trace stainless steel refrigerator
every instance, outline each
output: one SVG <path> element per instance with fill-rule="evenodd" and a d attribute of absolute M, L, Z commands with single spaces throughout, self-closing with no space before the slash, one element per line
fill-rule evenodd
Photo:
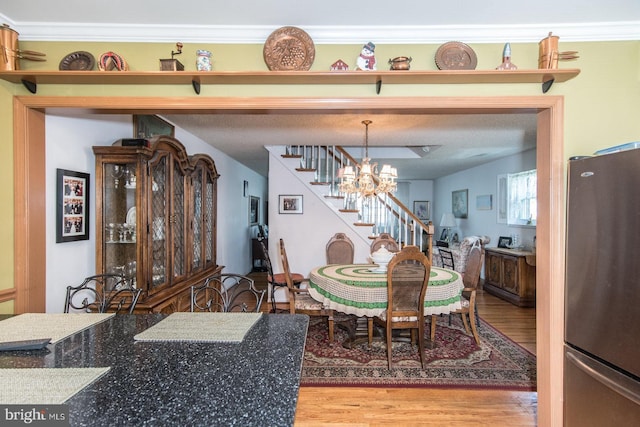
<path fill-rule="evenodd" d="M 567 257 L 565 310 L 565 376 L 564 380 L 565 426 L 573 427 L 640 426 L 640 149 L 569 160 L 567 236 Z"/>

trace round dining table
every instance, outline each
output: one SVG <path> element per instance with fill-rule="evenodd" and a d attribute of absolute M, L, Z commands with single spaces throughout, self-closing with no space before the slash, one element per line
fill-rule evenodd
<path fill-rule="evenodd" d="M 355 315 L 359 317 L 374 317 L 379 316 L 387 309 L 387 272 L 378 272 L 378 266 L 373 264 L 352 264 L 344 265 L 334 264 L 317 267 L 312 270 L 309 277 L 309 293 L 312 298 L 325 304 L 326 307 L 343 313 Z M 424 315 L 448 314 L 461 308 L 461 292 L 464 287 L 462 277 L 458 272 L 448 269 L 436 267 L 431 267 L 429 282 L 425 298 Z"/>

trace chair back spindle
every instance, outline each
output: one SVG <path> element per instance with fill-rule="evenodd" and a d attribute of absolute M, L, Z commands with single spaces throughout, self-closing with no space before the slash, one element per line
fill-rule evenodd
<path fill-rule="evenodd" d="M 113 274 L 99 274 L 85 278 L 79 286 L 67 286 L 64 310 L 65 313 L 76 312 L 94 312 L 103 313 L 112 312 L 119 313 L 126 312 L 130 314 L 134 312 L 137 302 L 143 289 L 134 288 L 131 280 L 121 275 Z"/>

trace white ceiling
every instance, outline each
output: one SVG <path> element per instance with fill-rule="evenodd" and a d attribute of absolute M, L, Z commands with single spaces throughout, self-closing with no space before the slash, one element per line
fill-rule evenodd
<path fill-rule="evenodd" d="M 305 30 L 316 43 L 361 43 L 371 40 L 377 43 L 439 43 L 454 40 L 467 42 L 535 42 L 546 36 L 549 31 L 562 35 L 562 41 L 640 40 L 640 0 L 539 0 L 530 2 L 461 0 L 444 2 L 405 0 L 327 0 L 308 2 L 297 0 L 281 0 L 246 2 L 223 0 L 111 0 L 103 2 L 80 0 L 0 0 L 0 23 L 7 23 L 20 34 L 20 40 L 181 42 L 220 43 L 264 43 L 269 34 L 281 26 L 294 25 Z M 412 159 L 389 158 L 387 154 L 370 149 L 370 156 L 377 162 L 387 161 L 398 167 L 401 179 L 431 179 L 534 147 L 536 122 L 534 114 L 486 115 L 315 115 L 168 115 L 167 119 L 262 174 L 267 175 L 267 153 L 263 146 L 306 143 L 330 145 L 362 146 L 364 142 L 364 119 L 374 120 L 369 129 L 369 146 L 387 145 L 421 147 L 427 145 L 441 146 L 422 158 Z M 358 158 L 363 150 L 359 148 L 354 153 Z M 405 155 L 421 151 L 404 150 Z"/>
<path fill-rule="evenodd" d="M 362 158 L 365 139 L 365 128 L 361 120 L 370 119 L 373 123 L 369 125 L 369 154 L 373 161 L 389 163 L 398 168 L 400 179 L 433 179 L 488 162 L 495 159 L 533 148 L 536 144 L 536 119 L 534 114 L 484 115 L 372 115 L 355 114 L 321 115 L 304 114 L 300 115 L 234 115 L 216 114 L 212 115 L 167 115 L 166 118 L 261 173 L 266 174 L 266 160 L 268 155 L 264 145 L 283 145 L 283 143 L 295 145 L 339 145 L 351 147 L 348 151 L 357 159 Z M 432 150 L 428 154 L 421 150 L 422 158 L 412 150 L 403 147 L 434 146 L 442 146 Z M 395 150 L 383 150 L 379 147 L 390 147 Z"/>

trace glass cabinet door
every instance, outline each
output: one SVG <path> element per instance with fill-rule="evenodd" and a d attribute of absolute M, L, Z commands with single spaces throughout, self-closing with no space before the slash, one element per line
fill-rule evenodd
<path fill-rule="evenodd" d="M 178 280 L 187 274 L 186 240 L 187 236 L 186 229 L 187 222 L 185 205 L 186 201 L 185 192 L 185 173 L 176 160 L 173 165 L 172 181 L 173 183 L 173 193 L 171 199 L 173 203 L 171 215 L 171 223 L 172 239 L 171 246 L 172 254 L 171 258 L 172 272 L 172 279 Z"/>
<path fill-rule="evenodd" d="M 120 274 L 132 280 L 134 286 L 137 286 L 137 264 L 138 218 L 136 210 L 137 172 L 135 161 L 130 163 L 105 163 L 103 173 L 103 203 L 102 222 L 104 226 L 102 232 L 103 251 L 102 255 L 103 273 Z"/>
<path fill-rule="evenodd" d="M 192 179 L 191 198 L 191 217 L 193 221 L 191 228 L 190 254 L 191 258 L 191 271 L 194 272 L 199 270 L 208 268 L 215 264 L 215 204 L 215 178 L 211 166 L 205 161 L 200 161 L 196 163 L 195 171 L 191 174 Z"/>
<path fill-rule="evenodd" d="M 168 213 L 168 155 L 162 155 L 150 162 L 149 172 L 151 184 L 149 186 L 150 193 L 147 199 L 150 201 L 149 212 L 149 241 L 148 246 L 149 254 L 150 284 L 150 294 L 154 290 L 168 282 L 167 274 L 168 268 L 167 225 Z"/>
<path fill-rule="evenodd" d="M 193 246 L 191 268 L 194 271 L 201 269 L 203 265 L 203 221 L 202 198 L 203 200 L 202 187 L 203 182 L 202 178 L 203 172 L 201 167 L 198 167 L 193 174 L 192 185 L 193 185 L 192 192 L 193 219 L 192 228 L 192 244 Z"/>
<path fill-rule="evenodd" d="M 205 268 L 215 264 L 215 243 L 216 239 L 215 230 L 216 219 L 215 216 L 216 212 L 215 203 L 216 202 L 215 195 L 216 190 L 215 185 L 215 180 L 211 172 L 205 172 L 204 194 L 202 204 L 203 202 L 203 212 L 204 244 L 203 253 L 204 251 Z"/>

